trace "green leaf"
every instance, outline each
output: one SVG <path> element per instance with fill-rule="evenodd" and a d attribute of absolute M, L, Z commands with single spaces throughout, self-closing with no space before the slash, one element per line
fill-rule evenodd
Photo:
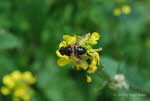
<path fill-rule="evenodd" d="M 21 43 L 19 39 L 15 36 L 6 32 L 2 32 L 2 34 L 0 31 L 0 49 L 7 49 L 19 47 L 21 46 Z"/>
<path fill-rule="evenodd" d="M 118 65 L 117 61 L 116 61 L 111 58 L 106 57 L 102 57 L 101 59 L 101 63 L 104 64 L 104 69 L 103 70 L 111 77 L 113 77 L 117 72 Z"/>

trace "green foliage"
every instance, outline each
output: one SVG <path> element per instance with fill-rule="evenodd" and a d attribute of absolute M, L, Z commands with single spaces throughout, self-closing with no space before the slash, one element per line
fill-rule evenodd
<path fill-rule="evenodd" d="M 150 24 L 150 18 L 149 7 L 150 1 L 148 0 L 136 1 L 130 0 L 123 3 L 118 3 L 117 0 L 114 1 L 110 0 L 105 1 L 103 0 L 0 0 L 0 86 L 2 86 L 2 77 L 7 74 L 15 70 L 25 71 L 28 70 L 32 72 L 37 78 L 37 82 L 34 86 L 35 93 L 31 100 L 32 101 L 109 101 L 124 101 L 128 100 L 135 101 L 148 101 L 147 97 L 119 96 L 113 96 L 115 91 L 108 89 L 107 82 L 101 79 L 96 75 L 92 73 L 93 82 L 89 84 L 86 82 L 85 75 L 85 71 L 77 71 L 71 68 L 73 65 L 68 65 L 64 67 L 59 67 L 56 63 L 57 59 L 58 59 L 55 52 L 58 48 L 58 44 L 61 42 L 63 34 L 74 35 L 79 35 L 84 34 L 90 32 L 100 32 L 101 38 L 95 48 L 103 47 L 103 51 L 99 54 L 103 57 L 101 57 L 101 64 L 105 64 L 104 65 L 103 71 L 111 77 L 118 73 L 125 74 L 127 82 L 129 84 L 150 92 L 150 82 L 149 78 L 150 64 L 150 40 L 150 32 L 149 28 Z M 128 15 L 113 16 L 113 9 L 123 5 L 129 5 L 131 8 L 131 13 Z M 0 101 L 11 101 L 5 96 L 0 94 Z M 136 92 L 127 91 L 124 89 L 117 92 L 122 93 L 134 93 Z"/>
<path fill-rule="evenodd" d="M 8 33 L 0 33 L 2 34 L 0 38 L 0 43 L 1 41 L 0 46 L 1 51 L 2 50 L 5 49 L 9 49 L 19 47 L 21 43 L 19 40 L 20 39 L 16 39 L 18 38 L 13 35 Z"/>

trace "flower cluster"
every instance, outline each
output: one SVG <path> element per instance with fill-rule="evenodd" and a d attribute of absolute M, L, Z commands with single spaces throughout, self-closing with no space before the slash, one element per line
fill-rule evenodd
<path fill-rule="evenodd" d="M 120 16 L 122 14 L 126 14 L 127 15 L 131 13 L 131 7 L 128 5 L 124 5 L 120 8 L 116 8 L 113 10 L 113 14 L 116 16 Z"/>
<path fill-rule="evenodd" d="M 81 57 L 78 57 L 74 55 L 69 56 L 65 55 L 61 55 L 58 49 L 56 52 L 56 53 L 60 58 L 57 62 L 58 65 L 61 66 L 66 66 L 64 65 L 71 63 L 69 62 L 73 62 L 73 67 L 75 67 L 78 69 L 76 70 L 82 69 L 86 70 L 88 74 L 90 73 L 94 73 L 97 69 L 97 63 L 99 66 L 100 62 L 100 57 L 98 51 L 100 51 L 103 49 L 101 48 L 97 49 L 93 49 L 92 46 L 97 44 L 97 39 L 98 41 L 100 37 L 99 33 L 95 32 L 93 34 L 89 33 L 83 36 L 79 36 L 73 35 L 75 36 L 64 35 L 63 37 L 64 41 L 62 41 L 59 45 L 59 50 L 62 47 L 67 47 L 65 46 L 71 45 L 71 46 L 76 44 L 77 43 L 81 46 L 85 48 L 86 49 L 86 53 L 85 54 L 80 56 Z M 93 81 L 92 80 L 90 76 L 87 76 L 87 81 L 89 82 Z M 86 61 L 89 60 L 90 60 L 90 62 Z"/>
<path fill-rule="evenodd" d="M 10 74 L 4 76 L 2 81 L 4 85 L 5 86 L 0 87 L 2 88 L 0 89 L 2 94 L 5 95 L 12 95 L 12 100 L 15 101 L 29 101 L 30 99 L 30 97 L 33 93 L 33 91 L 31 87 L 29 86 L 35 83 L 36 81 L 35 77 L 33 77 L 32 73 L 28 71 L 24 72 L 23 73 L 17 70 L 16 70 Z"/>
<path fill-rule="evenodd" d="M 115 16 L 120 16 L 122 14 L 129 15 L 131 12 L 131 8 L 128 4 L 127 6 L 127 1 L 125 0 L 117 0 L 116 3 L 118 4 L 115 4 L 119 7 L 115 8 L 114 7 L 113 14 Z"/>

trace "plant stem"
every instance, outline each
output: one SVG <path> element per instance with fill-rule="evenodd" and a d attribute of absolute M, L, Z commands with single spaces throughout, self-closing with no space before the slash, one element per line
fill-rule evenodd
<path fill-rule="evenodd" d="M 108 75 L 102 70 L 103 68 L 102 66 L 102 69 L 97 71 L 96 73 L 99 77 L 105 81 L 109 82 L 107 83 L 116 82 L 116 80 L 115 80 Z M 135 92 L 143 94 L 145 94 L 143 95 L 150 98 L 150 92 L 144 90 L 131 86 L 130 85 L 128 89 Z"/>

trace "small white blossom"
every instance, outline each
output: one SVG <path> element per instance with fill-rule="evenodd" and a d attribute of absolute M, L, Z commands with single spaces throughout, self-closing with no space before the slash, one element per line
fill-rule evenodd
<path fill-rule="evenodd" d="M 129 87 L 129 86 L 125 80 L 125 76 L 122 74 L 116 74 L 114 77 L 115 82 L 111 82 L 110 84 L 110 88 L 114 88 L 112 89 L 119 88 L 124 88 L 128 89 Z"/>

